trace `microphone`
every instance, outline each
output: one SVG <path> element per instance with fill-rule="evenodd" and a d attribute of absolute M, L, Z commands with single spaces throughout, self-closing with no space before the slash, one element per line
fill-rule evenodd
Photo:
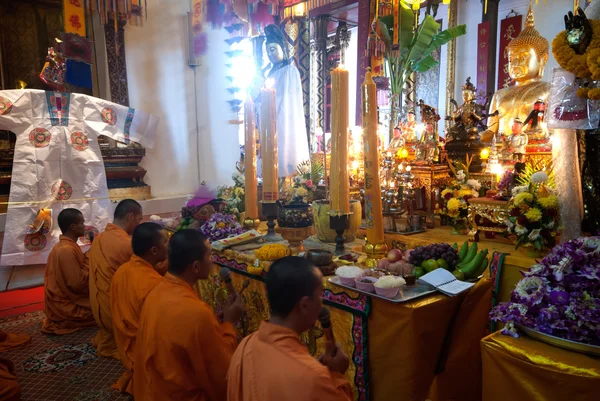
<path fill-rule="evenodd" d="M 219 271 L 219 275 L 221 279 L 224 283 L 226 287 L 229 294 L 231 295 L 236 294 L 236 292 L 231 279 L 231 275 L 230 270 L 226 267 L 222 267 Z"/>
<path fill-rule="evenodd" d="M 243 292 L 247 289 L 250 284 L 250 279 L 246 279 L 242 284 L 242 286 L 238 295 L 240 295 L 241 296 Z"/>
<path fill-rule="evenodd" d="M 331 323 L 330 312 L 327 307 L 323 306 L 319 314 L 318 319 L 323 329 L 325 337 L 331 345 L 331 355 L 334 357 L 337 351 L 337 348 L 332 328 L 331 327 Z"/>

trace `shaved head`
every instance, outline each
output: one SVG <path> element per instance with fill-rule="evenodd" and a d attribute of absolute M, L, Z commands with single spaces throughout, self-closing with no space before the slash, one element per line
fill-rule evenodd
<path fill-rule="evenodd" d="M 136 201 L 132 199 L 126 199 L 119 202 L 115 209 L 114 214 L 114 220 L 122 220 L 126 218 L 130 214 L 142 214 L 142 208 L 140 204 Z"/>

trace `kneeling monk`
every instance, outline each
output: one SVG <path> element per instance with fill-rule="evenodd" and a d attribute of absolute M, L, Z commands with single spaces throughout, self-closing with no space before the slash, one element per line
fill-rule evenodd
<path fill-rule="evenodd" d="M 168 245 L 168 237 L 165 229 L 156 223 L 149 222 L 138 225 L 132 234 L 132 246 L 134 254 L 129 261 L 119 268 L 112 279 L 111 290 L 111 307 L 114 335 L 120 358 L 126 369 L 113 388 L 133 395 L 133 387 L 131 382 L 133 367 L 134 352 L 140 315 L 144 301 L 149 293 L 163 278 L 157 271 L 157 266 L 167 259 Z"/>
<path fill-rule="evenodd" d="M 207 279 L 213 266 L 210 244 L 202 234 L 197 231 L 188 229 L 176 233 L 171 237 L 169 245 L 168 270 L 164 280 L 155 287 L 147 297 L 142 310 L 135 348 L 135 361 L 133 375 L 134 395 L 135 401 L 146 401 L 150 400 L 173 401 L 185 400 L 190 401 L 226 401 L 226 376 L 231 357 L 237 345 L 237 337 L 233 326 L 243 314 L 243 304 L 240 296 L 233 295 L 229 304 L 223 309 L 224 323 L 220 324 L 210 307 L 199 299 L 192 286 L 200 279 Z"/>
<path fill-rule="evenodd" d="M 228 375 L 228 401 L 349 401 L 353 400 L 351 388 L 344 375 L 349 366 L 349 361 L 338 345 L 331 344 L 325 354 L 318 360 L 314 359 L 300 339 L 300 334 L 313 327 L 321 311 L 323 286 L 321 272 L 306 259 L 298 257 L 286 257 L 274 262 L 269 271 L 266 284 L 271 313 L 271 322 L 262 322 L 258 331 L 244 339 L 233 356 Z"/>
<path fill-rule="evenodd" d="M 129 260 L 133 254 L 130 236 L 143 218 L 141 205 L 133 200 L 127 199 L 120 202 L 115 208 L 113 224 L 108 224 L 104 232 L 97 237 L 92 244 L 89 254 L 90 258 L 90 279 L 89 283 L 91 306 L 99 331 L 92 341 L 98 355 L 102 357 L 112 357 L 119 360 L 119 357 L 114 338 L 110 305 L 110 291 L 112 279 L 118 268 Z"/>
<path fill-rule="evenodd" d="M 89 273 L 86 257 L 77 243 L 78 238 L 85 234 L 84 216 L 78 209 L 67 208 L 61 211 L 57 219 L 59 227 L 62 233 L 58 242 L 50 252 L 45 270 L 44 283 L 45 317 L 41 331 L 48 334 L 55 334 L 59 335 L 72 333 L 82 328 L 96 326 L 90 304 L 88 283 Z"/>

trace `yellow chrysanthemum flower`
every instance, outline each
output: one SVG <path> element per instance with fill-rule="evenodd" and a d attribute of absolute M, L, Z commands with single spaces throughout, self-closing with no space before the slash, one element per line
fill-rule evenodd
<path fill-rule="evenodd" d="M 441 192 L 441 196 L 443 197 L 447 194 L 449 193 L 453 193 L 453 190 L 451 189 L 445 188 L 447 189 L 445 189 Z"/>
<path fill-rule="evenodd" d="M 244 188 L 240 187 L 236 187 L 238 188 L 235 188 L 235 195 L 239 197 L 243 196 L 244 194 Z"/>
<path fill-rule="evenodd" d="M 281 258 L 290 254 L 290 250 L 286 245 L 280 244 L 267 244 L 262 246 L 262 247 L 255 251 L 255 255 L 259 260 L 264 261 L 273 261 Z"/>
<path fill-rule="evenodd" d="M 513 201 L 514 205 L 519 206 L 523 203 L 526 202 L 530 202 L 533 200 L 533 196 L 531 193 L 527 192 L 523 192 L 516 195 L 513 199 Z"/>
<path fill-rule="evenodd" d="M 558 198 L 555 196 L 547 196 L 549 197 L 539 198 L 538 201 L 544 208 L 557 208 L 558 206 Z"/>
<path fill-rule="evenodd" d="M 305 188 L 301 187 L 298 187 L 296 191 L 296 196 L 303 197 L 307 195 L 308 193 L 308 192 Z"/>
<path fill-rule="evenodd" d="M 452 198 L 448 201 L 447 206 L 448 210 L 451 211 L 458 211 L 460 207 L 460 202 L 459 200 L 455 198 Z"/>
<path fill-rule="evenodd" d="M 534 222 L 540 221 L 542 217 L 542 213 L 540 209 L 536 208 L 533 208 L 531 209 L 525 213 L 525 215 L 529 221 Z"/>
<path fill-rule="evenodd" d="M 472 196 L 472 192 L 474 192 L 470 189 L 462 189 L 458 191 L 458 196 L 462 198 L 463 197 L 468 196 Z"/>

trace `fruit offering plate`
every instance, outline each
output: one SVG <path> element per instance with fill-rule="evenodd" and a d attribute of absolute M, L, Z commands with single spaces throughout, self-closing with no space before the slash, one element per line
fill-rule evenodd
<path fill-rule="evenodd" d="M 577 352 L 596 356 L 600 356 L 600 346 L 591 345 L 569 340 L 546 334 L 519 324 L 515 324 L 515 327 L 520 331 L 533 338 L 551 345 Z"/>
<path fill-rule="evenodd" d="M 434 293 L 437 290 L 432 286 L 426 283 L 417 280 L 416 284 L 412 286 L 405 285 L 401 286 L 397 296 L 393 298 L 388 298 L 377 294 L 373 292 L 367 292 L 359 290 L 359 289 L 341 284 L 339 276 L 333 276 L 328 278 L 328 281 L 333 284 L 347 289 L 373 297 L 379 298 L 394 303 L 402 303 L 417 298 Z"/>

